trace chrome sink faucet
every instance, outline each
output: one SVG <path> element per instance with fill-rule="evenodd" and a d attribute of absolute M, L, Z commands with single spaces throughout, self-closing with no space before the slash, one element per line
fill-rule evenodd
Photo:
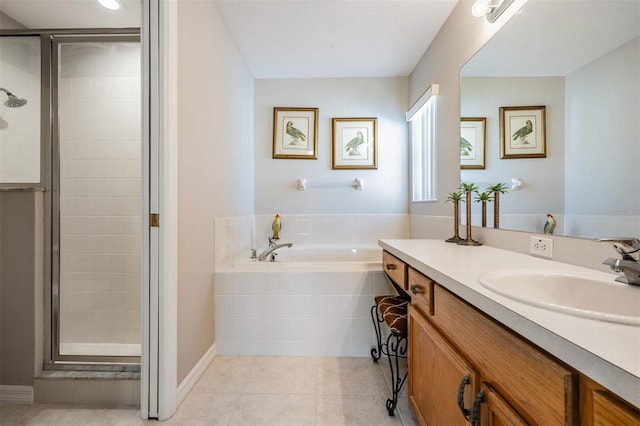
<path fill-rule="evenodd" d="M 604 260 L 603 264 L 609 265 L 611 269 L 617 272 L 623 272 L 624 276 L 619 276 L 615 281 L 626 283 L 633 285 L 640 286 L 640 240 L 636 238 L 603 238 L 598 240 L 611 243 L 614 247 L 621 255 L 621 259 L 613 258 L 608 258 Z"/>
<path fill-rule="evenodd" d="M 268 255 L 269 257 L 270 255 L 269 259 L 270 263 L 275 261 L 275 255 L 278 253 L 273 253 L 278 249 L 284 247 L 291 247 L 293 243 L 281 243 L 283 244 L 278 244 L 272 245 L 258 255 L 258 260 L 261 261 L 265 261 Z"/>

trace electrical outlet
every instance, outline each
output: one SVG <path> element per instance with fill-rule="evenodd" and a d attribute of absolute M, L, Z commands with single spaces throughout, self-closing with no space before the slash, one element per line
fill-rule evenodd
<path fill-rule="evenodd" d="M 536 236 L 530 236 L 530 254 L 537 256 L 551 258 L 553 257 L 553 240 L 549 238 L 538 237 Z"/>

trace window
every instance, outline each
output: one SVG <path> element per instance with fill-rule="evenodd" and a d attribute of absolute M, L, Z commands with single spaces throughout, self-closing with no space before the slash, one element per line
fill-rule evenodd
<path fill-rule="evenodd" d="M 428 89 L 407 113 L 407 119 L 410 123 L 411 162 L 412 202 L 436 201 L 436 173 L 435 140 L 436 96 L 438 92 L 438 85 L 433 84 Z"/>

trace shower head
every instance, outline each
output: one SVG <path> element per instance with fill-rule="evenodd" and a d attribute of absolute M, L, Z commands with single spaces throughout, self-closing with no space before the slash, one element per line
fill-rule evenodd
<path fill-rule="evenodd" d="M 0 87 L 0 91 L 2 91 L 6 93 L 8 97 L 7 101 L 5 101 L 4 105 L 10 108 L 15 108 L 24 106 L 27 102 L 27 100 L 23 98 L 19 98 L 12 93 L 6 89 Z"/>

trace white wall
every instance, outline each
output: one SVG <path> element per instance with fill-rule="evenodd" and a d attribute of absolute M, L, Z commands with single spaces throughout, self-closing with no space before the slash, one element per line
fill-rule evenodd
<path fill-rule="evenodd" d="M 409 98 L 411 103 L 415 102 L 432 83 L 440 83 L 440 93 L 438 97 L 437 118 L 437 202 L 429 203 L 410 203 L 410 213 L 419 215 L 452 216 L 454 207 L 445 201 L 448 193 L 456 190 L 460 183 L 459 168 L 459 148 L 460 86 L 459 71 L 462 66 L 504 23 L 519 6 L 517 1 L 492 25 L 484 19 L 472 17 L 471 12 L 472 0 L 460 0 L 441 29 L 416 66 L 409 79 L 410 87 Z M 420 230 L 411 229 L 412 235 Z"/>
<path fill-rule="evenodd" d="M 215 4 L 211 2 L 185 0 L 178 3 L 178 111 L 178 189 L 179 193 L 178 222 L 178 384 L 185 378 L 214 342 L 213 286 L 214 262 L 214 220 L 218 217 L 253 215 L 253 80 L 228 31 Z"/>
<path fill-rule="evenodd" d="M 568 214 L 617 215 L 640 215 L 640 193 L 637 189 L 640 181 L 640 78 L 639 71 L 640 39 L 636 39 L 576 71 L 566 77 L 567 116 L 566 177 L 566 206 Z M 570 161 L 578 156 L 581 161 Z M 636 189 L 632 191 L 624 190 L 631 187 Z M 602 174 L 608 178 L 601 179 Z"/>
<path fill-rule="evenodd" d="M 510 192 L 500 197 L 500 212 L 506 215 L 539 215 L 543 224 L 548 212 L 558 215 L 564 213 L 564 113 L 564 77 L 524 78 L 501 78 L 467 77 L 461 79 L 461 104 L 460 113 L 462 117 L 487 117 L 486 159 L 484 170 L 461 170 L 461 177 L 464 182 L 474 182 L 484 191 L 488 185 L 502 182 L 510 186 L 511 177 L 520 178 L 523 182 L 522 189 Z M 500 159 L 500 131 L 499 108 L 505 106 L 535 106 L 543 104 L 546 108 L 546 158 Z M 480 203 L 474 203 L 474 213 Z"/>
<path fill-rule="evenodd" d="M 405 116 L 408 105 L 407 94 L 408 78 L 367 78 L 363 79 L 301 79 L 255 80 L 255 214 L 353 214 L 406 213 L 408 200 L 408 129 Z M 331 121 L 332 117 L 378 117 L 378 170 L 332 170 L 332 136 Z M 319 107 L 318 132 L 318 160 L 272 159 L 273 123 L 273 107 Z M 309 183 L 345 183 L 345 188 L 310 188 L 306 191 L 297 191 L 296 186 L 298 178 L 306 178 Z M 356 191 L 347 185 L 357 177 L 364 178 L 364 191 Z"/>

